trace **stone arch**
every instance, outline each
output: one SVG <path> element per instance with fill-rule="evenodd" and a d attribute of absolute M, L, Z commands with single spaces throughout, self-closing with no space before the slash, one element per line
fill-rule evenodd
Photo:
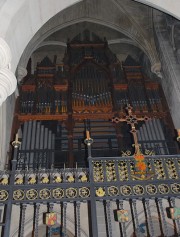
<path fill-rule="evenodd" d="M 63 1 L 55 0 L 53 1 L 53 5 L 49 0 L 41 1 L 33 1 L 29 0 L 25 1 L 19 1 L 17 0 L 13 1 L 7 0 L 2 3 L 0 10 L 0 26 L 1 30 L 0 37 L 2 37 L 10 47 L 13 56 L 11 64 L 12 71 L 15 72 L 18 62 L 24 50 L 28 43 L 34 35 L 48 20 L 59 12 L 68 7 L 80 1 L 78 0 L 61 0 Z M 7 17 L 8 14 L 8 19 Z"/>
<path fill-rule="evenodd" d="M 174 2 L 167 0 L 162 0 L 164 1 L 160 0 L 133 0 L 152 7 L 159 10 L 171 15 L 178 19 L 180 19 L 180 12 L 179 14 L 180 2 L 178 0 L 172 1 Z"/>
<path fill-rule="evenodd" d="M 49 20 L 39 31 L 32 39 L 27 46 L 20 60 L 19 65 L 26 67 L 28 59 L 33 52 L 38 46 L 40 44 L 50 35 L 54 33 L 71 25 L 76 24 L 82 22 L 89 22 L 97 24 L 108 27 L 122 33 L 134 41 L 143 52 L 147 55 L 150 60 L 152 66 L 158 62 L 159 62 L 155 47 L 151 39 L 151 42 L 146 32 L 141 29 L 133 20 L 130 15 L 123 7 L 119 2 L 112 0 L 112 4 L 109 5 L 103 8 L 103 1 L 99 1 L 97 6 L 97 10 L 95 12 L 93 7 L 83 2 L 75 5 L 70 8 L 66 9 Z M 113 11 L 113 14 L 111 14 L 111 11 L 108 6 L 110 6 Z M 83 9 L 87 11 L 84 16 Z M 88 12 L 86 9 L 86 4 L 88 8 Z M 103 11 L 99 10 L 103 9 Z"/>
<path fill-rule="evenodd" d="M 52 9 L 47 9 L 49 4 L 49 0 L 46 0 L 46 3 L 39 1 L 21 1 L 15 0 L 12 2 L 11 0 L 7 0 L 1 2 L 0 9 L 0 22 L 1 32 L 0 36 L 7 42 L 11 49 L 13 55 L 12 66 L 12 71 L 15 71 L 19 60 L 22 53 L 30 40 L 33 36 L 49 19 L 62 10 L 67 7 L 78 2 L 78 0 L 62 0 L 60 5 L 58 0 L 53 1 L 54 4 L 50 4 Z M 179 0 L 175 0 L 171 3 L 167 0 L 162 1 L 158 0 L 131 0 L 133 1 L 137 1 L 168 13 L 179 19 L 180 19 L 180 12 L 177 10 L 180 8 L 180 4 Z M 26 34 L 23 34 L 24 29 L 26 29 Z M 31 15 L 34 15 L 33 19 L 32 20 Z M 4 17 L 8 14 L 9 17 Z M 54 7 L 51 6 L 54 5 Z"/>

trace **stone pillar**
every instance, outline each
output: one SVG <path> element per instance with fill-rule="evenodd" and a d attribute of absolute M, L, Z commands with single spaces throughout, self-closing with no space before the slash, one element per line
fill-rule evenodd
<path fill-rule="evenodd" d="M 13 96 L 9 97 L 7 101 L 7 97 L 11 95 L 15 90 L 16 89 L 17 81 L 15 76 L 10 69 L 11 55 L 10 49 L 6 42 L 1 38 L 0 39 L 0 169 L 3 169 L 5 164 L 6 158 L 6 154 L 8 150 L 9 141 L 13 115 L 14 105 L 14 100 L 12 100 Z"/>
<path fill-rule="evenodd" d="M 157 49 L 158 49 L 160 59 L 162 67 L 161 71 L 162 73 L 161 83 L 165 94 L 166 98 L 171 114 L 174 124 L 175 128 L 180 128 L 180 74 L 180 65 L 175 54 L 172 44 L 170 41 L 169 33 L 167 29 L 165 16 L 162 12 L 155 10 L 154 9 L 153 13 L 154 19 L 153 17 Z"/>
<path fill-rule="evenodd" d="M 21 83 L 21 81 L 27 74 L 27 69 L 21 66 L 18 66 L 17 73 L 17 77 L 18 83 Z"/>
<path fill-rule="evenodd" d="M 6 98 L 14 92 L 16 88 L 17 82 L 15 75 L 11 72 L 10 68 L 11 54 L 10 49 L 6 42 L 1 38 L 0 39 L 0 107 L 2 104 L 6 99 Z"/>

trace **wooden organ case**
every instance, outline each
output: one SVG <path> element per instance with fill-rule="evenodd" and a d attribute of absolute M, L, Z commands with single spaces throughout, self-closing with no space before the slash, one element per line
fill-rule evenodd
<path fill-rule="evenodd" d="M 156 81 L 146 77 L 142 70 L 142 67 L 129 56 L 124 63 L 119 62 L 117 58 L 110 50 L 106 41 L 101 40 L 94 35 L 91 40 L 86 38 L 81 40 L 77 37 L 70 42 L 68 42 L 63 64 L 58 64 L 46 57 L 37 65 L 37 69 L 35 75 L 25 77 L 20 88 L 20 95 L 17 101 L 15 118 L 18 119 L 22 133 L 22 144 L 19 153 L 19 157 L 18 164 L 19 168 L 40 168 L 63 167 L 86 166 L 87 158 L 87 152 L 84 143 L 85 135 L 85 131 L 89 130 L 94 142 L 92 149 L 92 156 L 117 156 L 133 154 L 132 140 L 129 126 L 125 123 L 112 124 L 111 120 L 114 116 L 125 117 L 127 104 L 132 105 L 135 116 L 146 116 L 152 119 L 144 122 L 140 122 L 137 126 L 138 132 L 138 139 L 143 152 L 152 151 L 156 154 L 173 154 L 177 152 L 174 140 L 173 127 L 168 109 L 160 84 Z"/>

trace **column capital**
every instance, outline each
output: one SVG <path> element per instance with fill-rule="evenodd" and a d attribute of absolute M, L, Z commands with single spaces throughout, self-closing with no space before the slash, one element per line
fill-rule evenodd
<path fill-rule="evenodd" d="M 157 75 L 158 77 L 162 78 L 161 67 L 161 63 L 159 62 L 154 63 L 151 67 L 151 71 Z"/>
<path fill-rule="evenodd" d="M 0 69 L 3 68 L 9 68 L 10 63 L 12 58 L 11 51 L 8 45 L 4 39 L 0 37 Z"/>
<path fill-rule="evenodd" d="M 4 69 L 0 69 L 0 107 L 1 105 L 6 99 L 6 98 L 14 92 L 16 88 L 17 82 L 15 75 L 7 68 L 2 68 Z"/>
<path fill-rule="evenodd" d="M 21 66 L 18 66 L 17 71 L 17 78 L 19 84 L 23 78 L 27 75 L 27 69 Z"/>
<path fill-rule="evenodd" d="M 12 94 L 15 90 L 16 89 L 17 81 L 15 76 L 10 69 L 10 64 L 12 57 L 10 48 L 4 39 L 0 37 L 0 106 L 1 106 L 8 96 Z"/>

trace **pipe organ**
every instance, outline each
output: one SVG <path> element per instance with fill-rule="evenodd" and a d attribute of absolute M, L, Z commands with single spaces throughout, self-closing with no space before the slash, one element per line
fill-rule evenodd
<path fill-rule="evenodd" d="M 54 163 L 54 157 L 55 139 L 54 135 L 51 130 L 50 130 L 46 127 L 40 122 L 30 120 L 25 122 L 22 127 L 23 133 L 21 146 L 19 150 L 17 165 L 17 169 L 20 169 L 27 170 L 31 169 L 36 170 L 34 169 L 52 168 L 52 167 Z"/>
<path fill-rule="evenodd" d="M 96 67 L 96 66 L 92 64 L 93 65 L 86 65 L 79 70 L 75 75 L 72 84 L 73 82 L 72 89 L 72 103 L 73 111 L 74 113 L 81 112 L 82 108 L 89 113 L 95 111 L 93 110 L 98 111 L 106 112 L 107 109 L 112 110 L 112 100 L 110 91 L 108 83 L 108 78 L 105 72 L 97 68 Z"/>
<path fill-rule="evenodd" d="M 109 121 L 115 116 L 126 117 L 125 107 L 129 104 L 133 107 L 133 113 L 139 116 L 146 116 L 152 119 L 148 121 L 142 122 L 138 125 L 138 139 L 143 151 L 150 150 L 157 154 L 171 154 L 176 153 L 177 148 L 173 138 L 173 127 L 165 98 L 159 83 L 143 74 L 141 66 L 133 59 L 129 55 L 125 62 L 120 62 L 109 48 L 106 40 L 101 40 L 93 34 L 88 39 L 86 34 L 85 38 L 80 40 L 79 36 L 68 42 L 64 59 L 62 64 L 57 64 L 55 59 L 53 63 L 47 56 L 37 65 L 37 69 L 34 75 L 26 76 L 20 88 L 20 94 L 15 116 L 18 119 L 23 131 L 22 145 L 20 151 L 18 165 L 22 164 L 30 168 L 40 168 L 53 166 L 75 166 L 75 164 L 82 166 L 86 166 L 86 162 L 87 152 L 84 145 L 85 132 L 88 120 L 88 128 L 94 141 L 92 151 L 94 156 L 113 155 L 119 156 L 126 150 L 132 150 L 132 141 L 128 125 L 123 123 L 113 124 Z M 45 159 L 47 162 L 43 163 Z"/>

